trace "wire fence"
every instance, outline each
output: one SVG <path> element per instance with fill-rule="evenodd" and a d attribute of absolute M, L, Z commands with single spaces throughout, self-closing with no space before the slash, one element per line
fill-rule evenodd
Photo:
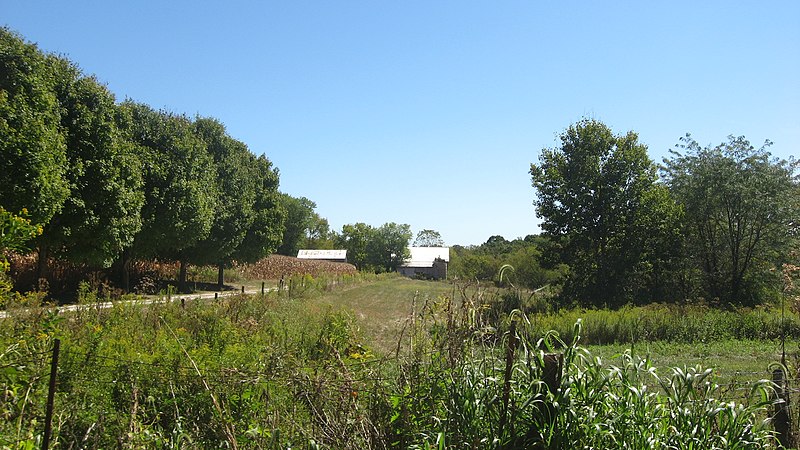
<path fill-rule="evenodd" d="M 61 350 L 59 370 L 63 370 L 56 389 L 65 384 L 75 384 L 102 389 L 113 387 L 118 391 L 134 392 L 128 402 L 137 404 L 136 391 L 148 387 L 168 386 L 173 392 L 184 384 L 190 384 L 201 390 L 200 385 L 213 392 L 221 392 L 234 385 L 240 389 L 275 384 L 292 386 L 301 391 L 320 393 L 326 389 L 329 395 L 368 395 L 388 397 L 399 393 L 391 391 L 399 377 L 403 376 L 402 370 L 385 370 L 389 365 L 399 368 L 410 362 L 410 358 L 399 354 L 356 361 L 344 360 L 336 354 L 316 367 L 292 367 L 288 369 L 269 367 L 258 369 L 251 367 L 222 367 L 211 365 L 197 364 L 187 356 L 175 355 L 170 360 L 156 360 L 152 355 L 116 356 L 63 346 Z M 743 403 L 749 402 L 755 385 L 772 383 L 776 393 L 784 398 L 787 426 L 797 434 L 800 415 L 800 374 L 781 367 L 780 387 L 775 382 L 775 365 L 758 371 L 728 370 L 712 370 L 709 380 L 717 384 L 720 400 Z M 26 368 L 36 373 L 30 380 L 44 390 L 48 380 L 47 371 L 53 355 L 48 351 L 35 351 L 27 353 L 19 351 L 0 354 L 0 370 L 10 366 Z M 502 355 L 486 352 L 481 370 L 502 380 L 504 367 Z M 416 353 L 413 358 L 433 360 L 446 358 L 446 352 L 441 350 L 430 350 Z M 450 382 L 470 375 L 462 371 L 447 372 Z M 658 370 L 659 376 L 668 377 L 672 369 L 663 368 Z M 773 419 L 781 412 L 776 408 Z"/>

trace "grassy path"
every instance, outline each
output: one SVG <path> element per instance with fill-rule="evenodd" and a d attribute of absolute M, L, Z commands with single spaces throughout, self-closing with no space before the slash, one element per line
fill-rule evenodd
<path fill-rule="evenodd" d="M 383 353 L 393 352 L 404 324 L 410 314 L 415 295 L 419 306 L 427 299 L 435 299 L 439 296 L 453 294 L 453 286 L 446 283 L 412 280 L 404 278 L 389 278 L 333 291 L 310 301 L 310 307 L 323 311 L 327 309 L 343 309 L 354 314 L 367 341 L 377 350 Z M 781 360 L 781 342 L 769 340 L 723 340 L 712 342 L 680 343 L 659 341 L 634 344 L 633 354 L 642 357 L 649 357 L 654 367 L 658 367 L 661 373 L 665 373 L 673 367 L 691 367 L 699 365 L 705 368 L 713 368 L 723 382 L 737 383 L 769 378 L 771 365 Z M 587 345 L 592 355 L 601 357 L 605 364 L 615 364 L 619 355 L 632 348 L 630 344 Z M 786 343 L 787 364 L 791 367 L 798 367 L 800 363 L 800 341 L 791 341 Z"/>
<path fill-rule="evenodd" d="M 426 300 L 433 300 L 442 295 L 450 295 L 453 289 L 450 284 L 438 282 L 415 280 L 406 278 L 392 277 L 331 292 L 310 302 L 321 309 L 344 309 L 352 312 L 358 320 L 362 332 L 377 350 L 383 353 L 394 351 L 405 322 L 410 315 L 415 297 L 420 305 Z"/>

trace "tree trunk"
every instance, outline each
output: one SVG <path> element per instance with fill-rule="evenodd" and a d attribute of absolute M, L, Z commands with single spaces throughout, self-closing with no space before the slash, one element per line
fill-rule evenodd
<path fill-rule="evenodd" d="M 224 267 L 223 263 L 219 263 L 218 265 L 218 269 L 217 286 L 218 290 L 222 290 L 224 283 Z"/>
<path fill-rule="evenodd" d="M 38 253 L 37 270 L 36 274 L 37 276 L 37 283 L 40 283 L 39 280 L 47 278 L 48 274 L 48 267 L 49 249 L 46 244 L 41 244 L 38 249 Z"/>
<path fill-rule="evenodd" d="M 123 249 L 121 256 L 121 266 L 122 286 L 125 293 L 130 293 L 130 251 L 127 249 Z"/>
<path fill-rule="evenodd" d="M 186 287 L 187 265 L 184 260 L 180 260 L 180 265 L 178 281 L 178 291 L 182 293 L 187 293 Z"/>

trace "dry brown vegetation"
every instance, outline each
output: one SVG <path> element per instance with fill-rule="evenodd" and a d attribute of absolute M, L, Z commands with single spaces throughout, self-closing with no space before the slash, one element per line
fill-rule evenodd
<path fill-rule="evenodd" d="M 9 253 L 7 257 L 10 263 L 9 275 L 14 282 L 15 289 L 20 291 L 39 290 L 58 297 L 70 298 L 81 281 L 86 281 L 93 290 L 99 291 L 103 295 L 107 293 L 113 296 L 122 294 L 118 281 L 119 275 L 118 268 L 102 270 L 51 258 L 48 263 L 47 281 L 38 281 L 36 275 L 38 258 L 35 253 L 24 255 Z M 357 270 L 352 264 L 310 260 L 278 255 L 272 255 L 252 264 L 236 264 L 234 268 L 244 279 L 259 280 L 276 280 L 297 275 L 310 275 L 316 277 L 323 275 L 339 276 L 356 274 Z M 132 262 L 130 269 L 131 285 L 132 290 L 138 293 L 156 293 L 161 286 L 160 281 L 174 280 L 178 272 L 178 263 L 171 261 L 155 261 L 139 260 Z M 211 274 L 208 280 L 194 280 L 196 281 L 215 282 L 216 268 L 210 267 L 197 267 L 195 272 Z"/>
<path fill-rule="evenodd" d="M 332 275 L 336 276 L 341 275 L 352 275 L 357 272 L 356 268 L 351 264 L 325 261 L 309 260 L 304 260 L 292 257 L 277 255 L 272 255 L 253 264 L 241 265 L 236 266 L 236 269 L 240 271 L 246 279 L 278 279 L 295 275 L 303 275 L 308 274 L 315 277 L 324 274 Z"/>

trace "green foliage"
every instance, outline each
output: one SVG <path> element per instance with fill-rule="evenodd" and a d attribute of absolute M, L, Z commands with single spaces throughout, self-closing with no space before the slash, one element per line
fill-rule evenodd
<path fill-rule="evenodd" d="M 423 229 L 417 233 L 416 237 L 414 241 L 413 246 L 418 247 L 444 247 L 444 242 L 441 235 L 438 231 L 427 229 Z"/>
<path fill-rule="evenodd" d="M 278 189 L 279 178 L 278 171 L 266 156 L 262 155 L 257 158 L 251 159 L 251 170 L 256 182 L 256 196 L 253 208 L 255 216 L 242 242 L 236 249 L 233 256 L 238 262 L 253 263 L 260 260 L 275 251 L 280 245 L 286 221 L 286 212 L 281 204 Z"/>
<path fill-rule="evenodd" d="M 193 124 L 196 133 L 205 142 L 208 152 L 213 160 L 213 166 L 216 171 L 215 181 L 217 185 L 218 196 L 210 234 L 186 251 L 188 260 L 196 264 L 229 264 L 234 251 L 242 242 L 254 219 L 253 207 L 255 200 L 257 178 L 251 175 L 250 167 L 252 155 L 244 144 L 230 137 L 227 133 L 223 124 L 213 118 L 196 118 Z"/>
<path fill-rule="evenodd" d="M 46 224 L 62 207 L 69 194 L 69 188 L 66 176 L 67 169 L 65 140 L 60 130 L 61 117 L 58 101 L 54 92 L 54 73 L 48 60 L 35 45 L 26 43 L 23 39 L 6 28 L 0 28 L 0 141 L 2 145 L 0 196 L 0 206 L 11 211 L 20 211 L 25 207 L 35 223 Z"/>
<path fill-rule="evenodd" d="M 185 262 L 212 263 L 222 268 L 236 259 L 245 262 L 255 261 L 274 251 L 280 242 L 285 215 L 277 199 L 278 173 L 265 156 L 255 157 L 244 144 L 228 136 L 223 125 L 213 119 L 199 118 L 194 122 L 180 115 L 159 111 L 129 100 L 118 106 L 109 90 L 92 76 L 85 76 L 76 64 L 63 57 L 44 53 L 4 27 L 0 31 L 0 135 L 4 153 L 0 163 L 0 206 L 11 211 L 27 210 L 33 220 L 45 230 L 37 240 L 39 251 L 39 277 L 43 277 L 51 255 L 88 268 L 107 268 L 120 259 L 124 286 L 128 287 L 127 270 L 132 257 L 182 261 L 181 275 L 185 274 Z"/>
<path fill-rule="evenodd" d="M 335 236 L 331 231 L 327 219 L 321 217 L 315 210 L 316 204 L 312 201 L 304 197 L 295 198 L 287 194 L 281 194 L 281 204 L 287 212 L 285 228 L 282 243 L 276 253 L 288 256 L 297 256 L 299 249 L 333 249 L 335 245 Z"/>
<path fill-rule="evenodd" d="M 51 248 L 55 256 L 63 256 L 72 261 L 106 269 L 119 257 L 122 251 L 133 243 L 133 238 L 142 226 L 140 213 L 144 200 L 140 162 L 131 143 L 124 138 L 117 126 L 117 109 L 113 95 L 93 77 L 84 76 L 74 64 L 61 57 L 49 56 L 48 60 L 55 73 L 55 91 L 61 110 L 61 124 L 67 148 L 67 178 L 70 194 L 63 207 L 46 226 L 42 237 L 39 241 L 40 248 Z"/>
<path fill-rule="evenodd" d="M 696 448 L 769 448 L 770 433 L 763 420 L 772 404 L 769 384 L 749 383 L 750 393 L 732 400 L 712 371 L 696 368 L 658 369 L 629 353 L 605 362 L 579 346 L 581 330 L 591 334 L 588 327 L 569 326 L 562 335 L 549 331 L 542 333 L 542 315 L 525 315 L 517 311 L 490 322 L 481 295 L 427 297 L 416 294 L 410 302 L 411 313 L 391 357 L 376 357 L 362 334 L 355 313 L 334 307 L 321 308 L 308 295 L 329 285 L 326 280 L 303 277 L 292 282 L 304 286 L 303 297 L 287 297 L 287 291 L 257 297 L 236 296 L 213 301 L 166 302 L 148 305 L 120 302 L 110 309 L 88 308 L 62 315 L 41 308 L 15 309 L 0 324 L 0 416 L 0 446 L 26 442 L 41 444 L 41 418 L 47 389 L 48 355 L 54 336 L 62 340 L 56 406 L 55 446 L 194 448 L 384 448 L 673 448 L 691 441 Z M 545 354 L 557 351 L 564 355 L 551 391 L 545 381 Z M 80 303 L 92 304 L 98 297 L 84 287 Z M 631 318 L 643 313 L 633 308 L 624 315 Z"/>
<path fill-rule="evenodd" d="M 673 157 L 665 161 L 664 174 L 670 189 L 685 211 L 686 256 L 691 275 L 697 275 L 689 281 L 699 285 L 698 294 L 707 298 L 735 304 L 754 304 L 764 300 L 764 293 L 769 291 L 768 285 L 777 286 L 776 278 L 770 275 L 770 269 L 779 266 L 796 244 L 796 228 L 800 215 L 799 192 L 795 172 L 797 163 L 772 158 L 766 149 L 772 143 L 768 142 L 757 150 L 743 137 L 729 137 L 728 141 L 714 147 L 702 147 L 687 134 L 678 148 L 686 153 L 673 152 Z"/>
<path fill-rule="evenodd" d="M 161 111 L 154 111 L 148 106 L 127 101 L 120 106 L 127 121 L 123 125 L 128 136 L 137 146 L 142 160 L 143 170 L 145 203 L 142 209 L 142 229 L 136 236 L 133 247 L 136 254 L 143 257 L 158 256 L 166 258 L 180 259 L 183 252 L 208 236 L 211 229 L 218 196 L 218 191 L 213 160 L 207 150 L 206 143 L 196 134 L 191 122 L 187 118 Z"/>
<path fill-rule="evenodd" d="M 409 225 L 391 222 L 382 225 L 374 230 L 374 233 L 367 245 L 368 258 L 367 263 L 371 266 L 382 272 L 394 272 L 410 255 L 408 248 L 412 233 Z"/>
<path fill-rule="evenodd" d="M 33 224 L 28 216 L 28 212 L 25 208 L 17 215 L 5 210 L 3 207 L 0 207 L 0 255 L 7 251 L 24 251 L 28 249 L 28 243 L 43 232 L 40 226 Z"/>
<path fill-rule="evenodd" d="M 542 335 L 531 326 L 535 320 L 515 312 L 502 323 L 502 339 L 494 346 L 463 346 L 464 339 L 483 339 L 482 327 L 475 315 L 457 313 L 448 301 L 425 305 L 417 317 L 418 323 L 425 317 L 434 332 L 429 335 L 412 332 L 415 349 L 407 363 L 401 366 L 400 391 L 391 398 L 390 437 L 393 444 L 402 448 L 431 448 L 445 445 L 449 448 L 637 448 L 680 448 L 689 441 L 696 448 L 769 448 L 771 433 L 762 419 L 772 405 L 772 388 L 768 382 L 755 383 L 743 401 L 731 402 L 722 398 L 725 394 L 712 371 L 694 367 L 661 371 L 651 366 L 649 361 L 626 354 L 608 364 L 577 345 L 581 327 L 573 324 L 567 343 L 550 331 Z M 557 350 L 563 355 L 563 363 L 551 364 L 545 361 L 559 359 L 544 356 Z"/>
<path fill-rule="evenodd" d="M 546 260 L 543 250 L 550 252 L 551 244 L 548 238 L 540 236 L 529 235 L 523 239 L 507 240 L 501 236 L 492 236 L 482 245 L 469 247 L 455 246 L 451 247 L 451 258 L 449 270 L 452 277 L 464 280 L 497 281 L 497 276 L 503 264 L 509 264 L 515 268 L 509 279 L 513 284 L 521 288 L 535 289 L 540 288 L 548 284 L 558 284 L 562 279 L 566 269 L 563 265 L 552 265 Z"/>
<path fill-rule="evenodd" d="M 410 255 L 408 245 L 412 235 L 409 224 L 399 224 L 391 222 L 376 228 L 364 223 L 348 224 L 343 226 L 342 232 L 337 238 L 337 245 L 347 250 L 347 260 L 361 270 L 367 270 L 379 273 L 384 272 L 394 272 Z"/>
<path fill-rule="evenodd" d="M 28 249 L 28 243 L 43 232 L 41 226 L 32 224 L 30 219 L 26 217 L 27 215 L 27 210 L 23 209 L 18 216 L 0 207 L 0 307 L 6 306 L 11 297 L 11 292 L 12 284 L 8 278 L 7 273 L 9 266 L 6 256 L 6 251 L 24 251 Z"/>
<path fill-rule="evenodd" d="M 210 118 L 197 118 L 193 124 L 196 132 L 206 144 L 214 164 L 218 196 L 212 225 L 208 236 L 195 244 L 184 252 L 186 259 L 195 264 L 213 264 L 219 268 L 218 286 L 223 284 L 223 269 L 235 260 L 250 261 L 265 257 L 276 249 L 278 235 L 281 229 L 282 212 L 274 200 L 277 194 L 277 174 L 266 157 L 255 158 L 245 144 L 229 136 L 220 122 Z"/>
<path fill-rule="evenodd" d="M 374 234 L 374 228 L 367 224 L 363 223 L 357 223 L 353 224 L 347 224 L 342 227 L 342 233 L 339 235 L 337 244 L 347 250 L 347 256 L 348 262 L 354 265 L 360 270 L 365 269 L 368 263 L 368 245 Z"/>
<path fill-rule="evenodd" d="M 285 227 L 282 242 L 277 251 L 278 254 L 289 256 L 297 256 L 298 252 L 305 243 L 306 234 L 313 224 L 314 220 L 316 204 L 312 201 L 304 197 L 296 198 L 286 194 L 281 194 L 281 204 L 287 213 Z"/>
<path fill-rule="evenodd" d="M 653 282 L 667 279 L 653 270 L 669 270 L 663 262 L 663 253 L 674 246 L 672 229 L 679 210 L 667 195 L 657 192 L 660 188 L 656 183 L 656 167 L 647 155 L 647 150 L 633 131 L 616 137 L 607 126 L 598 121 L 586 119 L 570 127 L 560 135 L 561 147 L 542 150 L 539 164 L 531 164 L 530 172 L 537 195 L 535 202 L 537 213 L 543 220 L 542 227 L 546 234 L 556 240 L 560 246 L 562 262 L 569 264 L 571 270 L 564 287 L 564 295 L 578 300 L 584 304 L 618 306 L 631 301 L 645 301 L 641 294 L 651 291 Z"/>

